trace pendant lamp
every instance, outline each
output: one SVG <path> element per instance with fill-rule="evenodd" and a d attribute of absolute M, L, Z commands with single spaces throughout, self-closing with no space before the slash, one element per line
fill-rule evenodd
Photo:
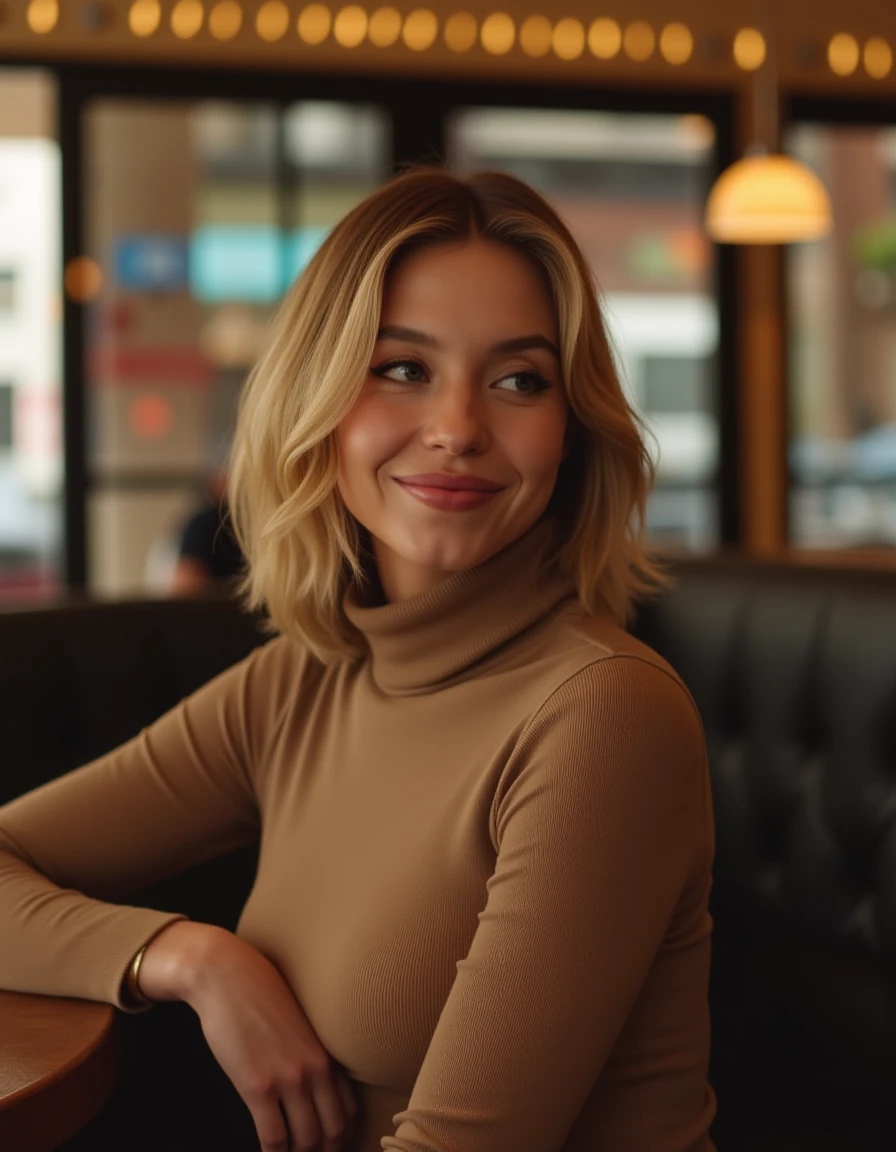
<path fill-rule="evenodd" d="M 826 189 L 812 170 L 792 157 L 771 151 L 776 144 L 778 135 L 777 112 L 778 97 L 773 46 L 770 42 L 766 57 L 754 76 L 754 129 L 760 141 L 747 148 L 744 157 L 722 172 L 712 187 L 706 204 L 705 227 L 710 238 L 721 243 L 746 244 L 781 244 L 818 239 L 828 234 L 832 226 L 831 204 Z"/>

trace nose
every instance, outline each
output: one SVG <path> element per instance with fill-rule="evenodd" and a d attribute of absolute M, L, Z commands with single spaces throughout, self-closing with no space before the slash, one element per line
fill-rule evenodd
<path fill-rule="evenodd" d="M 428 398 L 428 406 L 422 430 L 422 440 L 427 447 L 444 449 L 452 455 L 461 455 L 473 450 L 482 451 L 488 444 L 488 429 L 483 403 L 477 388 L 467 381 L 449 382 L 434 390 Z"/>

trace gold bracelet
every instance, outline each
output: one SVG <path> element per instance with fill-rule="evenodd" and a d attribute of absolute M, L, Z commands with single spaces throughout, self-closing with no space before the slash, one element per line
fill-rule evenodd
<path fill-rule="evenodd" d="M 140 967 L 148 944 L 148 941 L 138 952 L 129 966 L 126 979 L 126 989 L 133 1002 L 134 1006 L 148 1006 L 154 1002 L 143 994 L 139 987 L 138 980 Z"/>

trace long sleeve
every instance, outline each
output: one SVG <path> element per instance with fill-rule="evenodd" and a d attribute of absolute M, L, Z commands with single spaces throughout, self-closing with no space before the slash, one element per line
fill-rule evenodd
<path fill-rule="evenodd" d="M 396 1152 L 557 1152 L 574 1126 L 632 1015 L 662 948 L 668 949 L 672 966 L 686 947 L 706 947 L 708 976 L 708 879 L 713 848 L 704 739 L 698 715 L 684 688 L 667 671 L 639 657 L 617 656 L 589 664 L 552 694 L 529 725 L 510 758 L 491 809 L 491 829 L 499 854 L 469 953 L 456 964 L 457 973 L 405 1111 L 395 1116 L 396 1133 L 381 1138 L 382 1149 Z M 628 1111 L 623 1144 L 612 1138 L 613 1102 L 601 1102 L 601 1140 L 586 1147 L 618 1152 L 673 1146 L 662 1141 L 706 1115 L 703 1057 L 678 1050 L 672 1026 L 658 1051 L 640 1054 L 617 1080 L 653 1082 L 663 1097 L 638 1096 Z M 656 1004 L 675 1003 L 677 976 L 665 974 Z M 706 985 L 688 993 L 697 1017 L 706 1014 Z M 705 1148 L 705 1126 L 675 1148 Z M 630 1115 L 642 1107 L 646 1128 L 635 1135 Z"/>
<path fill-rule="evenodd" d="M 181 914 L 114 903 L 166 876 L 249 843 L 257 836 L 260 825 L 256 775 L 260 758 L 259 734 L 270 730 L 273 694 L 266 692 L 263 673 L 277 642 L 257 651 L 198 690 L 123 746 L 3 806 L 0 814 L 0 987 L 10 990 L 78 997 L 109 1002 L 127 1010 L 120 998 L 120 985 L 126 966 L 138 949 Z"/>

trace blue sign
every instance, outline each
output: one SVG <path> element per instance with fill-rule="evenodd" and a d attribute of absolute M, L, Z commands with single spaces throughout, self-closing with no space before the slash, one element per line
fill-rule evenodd
<path fill-rule="evenodd" d="M 303 227 L 286 234 L 271 226 L 214 225 L 198 228 L 191 238 L 189 277 L 191 291 L 196 298 L 205 302 L 233 301 L 272 302 L 280 298 L 310 260 L 329 230 L 324 227 Z"/>
<path fill-rule="evenodd" d="M 114 264 L 117 283 L 122 287 L 142 291 L 171 292 L 185 289 L 189 282 L 188 240 L 184 236 L 156 234 L 121 237 L 115 244 Z"/>

